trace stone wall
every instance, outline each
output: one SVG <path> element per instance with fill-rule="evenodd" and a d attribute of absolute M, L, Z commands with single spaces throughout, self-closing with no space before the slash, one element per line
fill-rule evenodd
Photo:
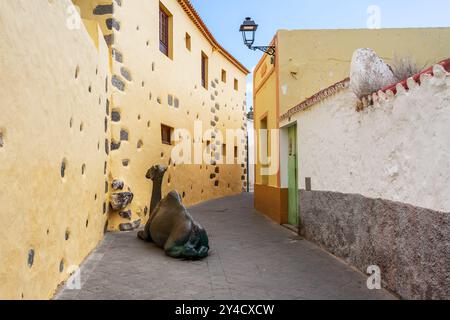
<path fill-rule="evenodd" d="M 450 213 L 430 210 L 402 203 L 379 199 L 368 198 L 361 195 L 322 191 L 299 191 L 300 234 L 309 240 L 318 244 L 328 251 L 364 272 L 372 265 L 380 266 L 383 286 L 406 299 L 450 299 Z"/>

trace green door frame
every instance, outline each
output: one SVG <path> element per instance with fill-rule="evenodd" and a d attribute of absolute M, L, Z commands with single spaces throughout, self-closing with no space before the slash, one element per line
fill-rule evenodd
<path fill-rule="evenodd" d="M 297 125 L 296 123 L 288 128 L 288 224 L 298 227 L 299 222 L 298 201 L 298 155 L 297 132 Z"/>

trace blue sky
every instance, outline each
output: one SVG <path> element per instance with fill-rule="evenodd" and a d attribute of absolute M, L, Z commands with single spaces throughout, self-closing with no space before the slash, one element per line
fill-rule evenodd
<path fill-rule="evenodd" d="M 260 53 L 248 50 L 242 43 L 242 38 L 238 30 L 245 17 L 250 15 L 259 25 L 255 45 L 264 45 L 271 41 L 277 29 L 325 29 L 348 28 L 367 28 L 367 21 L 369 17 L 367 9 L 374 4 L 380 8 L 380 23 L 382 28 L 411 27 L 450 27 L 450 0 L 343 0 L 339 1 L 333 0 L 190 0 L 193 4 L 215 37 L 223 46 L 249 69 L 255 66 L 261 57 Z M 251 76 L 247 80 L 251 86 Z M 249 106 L 253 102 L 249 98 Z"/>

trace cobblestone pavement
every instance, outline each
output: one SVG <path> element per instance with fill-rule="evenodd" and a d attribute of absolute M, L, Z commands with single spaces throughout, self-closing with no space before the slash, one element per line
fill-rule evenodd
<path fill-rule="evenodd" d="M 57 294 L 56 299 L 232 299 L 391 299 L 395 298 L 384 290 L 371 291 L 366 288 L 366 277 L 309 242 L 302 239 L 289 230 L 272 222 L 253 209 L 253 197 L 249 193 L 207 202 L 190 208 L 190 212 L 206 229 L 210 238 L 211 252 L 207 259 L 200 261 L 179 261 L 167 257 L 161 249 L 156 248 L 153 244 L 140 241 L 136 238 L 136 232 L 124 233 L 108 233 L 99 247 L 90 255 L 81 268 L 82 290 L 71 290 L 64 288 Z"/>

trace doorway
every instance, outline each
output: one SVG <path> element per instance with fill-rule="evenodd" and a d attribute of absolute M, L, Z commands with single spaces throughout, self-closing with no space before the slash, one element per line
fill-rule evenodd
<path fill-rule="evenodd" d="M 288 128 L 288 223 L 293 226 L 298 227 L 299 222 L 298 211 L 298 163 L 297 159 L 298 155 L 297 138 L 297 126 L 296 124 Z"/>

